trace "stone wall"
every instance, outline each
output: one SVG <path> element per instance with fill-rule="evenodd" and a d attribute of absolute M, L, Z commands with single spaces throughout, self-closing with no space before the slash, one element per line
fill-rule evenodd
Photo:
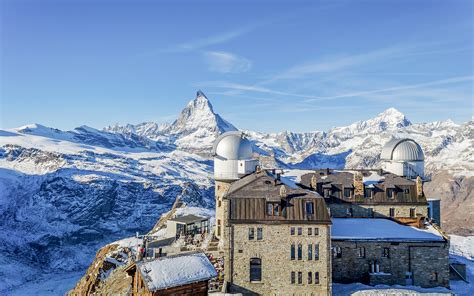
<path fill-rule="evenodd" d="M 428 207 L 424 205 L 369 205 L 347 204 L 336 204 L 332 203 L 327 205 L 329 205 L 331 217 L 347 217 L 347 209 L 352 207 L 353 217 L 369 217 L 369 208 L 373 208 L 374 218 L 385 218 L 390 217 L 390 208 L 395 208 L 395 217 L 410 218 L 410 209 L 413 208 L 415 209 L 415 216 L 420 215 L 424 217 L 428 217 Z"/>
<path fill-rule="evenodd" d="M 230 182 L 215 181 L 215 186 L 216 210 L 215 215 L 216 219 L 215 232 L 215 236 L 220 239 L 223 237 L 224 218 L 223 201 L 223 197 L 224 195 L 228 190 L 231 184 Z"/>
<path fill-rule="evenodd" d="M 449 248 L 447 242 L 416 242 L 412 243 L 404 242 L 397 243 L 383 242 L 370 242 L 338 241 L 334 240 L 332 243 L 333 248 L 340 248 L 342 256 L 338 259 L 334 253 L 333 260 L 333 281 L 345 283 L 352 282 L 360 282 L 375 285 L 375 284 L 404 285 L 408 284 L 406 278 L 406 273 L 412 271 L 413 285 L 425 287 L 445 286 L 449 287 Z M 371 267 L 371 262 L 377 262 L 379 266 L 378 272 L 372 272 Z M 365 248 L 365 257 L 359 257 L 359 248 Z M 382 256 L 384 247 L 389 249 L 389 257 Z"/>
<path fill-rule="evenodd" d="M 331 267 L 329 229 L 329 225 L 308 224 L 300 225 L 278 224 L 234 224 L 226 229 L 225 237 L 226 279 L 230 284 L 230 291 L 241 292 L 249 294 L 274 295 L 331 295 Z M 260 258 L 262 266 L 262 280 L 258 282 L 250 282 L 250 258 Z M 319 244 L 319 260 L 308 260 L 308 244 Z M 291 261 L 290 250 L 292 242 L 296 245 L 296 259 Z M 250 241 L 248 235 L 250 226 L 255 229 L 255 239 Z M 298 260 L 297 253 L 297 246 L 300 242 L 302 246 L 302 260 Z M 261 240 L 257 240 L 257 228 L 262 228 L 263 236 Z M 314 283 L 315 272 L 319 272 L 319 284 Z M 295 272 L 295 284 L 291 283 L 291 271 Z M 302 272 L 302 283 L 298 285 L 298 272 Z M 312 273 L 312 284 L 308 284 L 308 272 Z M 291 227 L 295 227 L 295 235 L 291 235 Z M 312 228 L 313 235 L 308 235 L 308 228 Z M 298 227 L 302 227 L 302 234 L 298 235 Z M 318 228 L 319 234 L 314 235 L 314 228 Z"/>

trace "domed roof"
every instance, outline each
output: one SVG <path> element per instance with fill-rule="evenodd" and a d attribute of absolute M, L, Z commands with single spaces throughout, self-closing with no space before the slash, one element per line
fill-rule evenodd
<path fill-rule="evenodd" d="M 245 138 L 243 132 L 237 131 L 231 131 L 222 134 L 216 139 L 214 143 L 212 152 L 213 156 L 217 156 L 229 160 L 241 160 L 252 159 L 252 146 L 249 140 Z"/>
<path fill-rule="evenodd" d="M 386 143 L 382 150 L 381 155 L 381 159 L 385 160 L 406 161 L 424 161 L 424 154 L 422 149 L 420 145 L 411 139 L 406 138 L 404 139 L 393 139 Z"/>

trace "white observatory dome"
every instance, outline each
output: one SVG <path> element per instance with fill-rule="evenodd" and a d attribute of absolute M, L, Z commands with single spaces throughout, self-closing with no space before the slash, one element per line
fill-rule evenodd
<path fill-rule="evenodd" d="M 381 159 L 385 160 L 400 161 L 424 161 L 424 154 L 422 149 L 420 145 L 411 139 L 406 138 L 404 139 L 393 139 L 388 142 L 383 148 L 381 154 Z"/>
<path fill-rule="evenodd" d="M 252 159 L 252 146 L 249 140 L 245 138 L 242 132 L 238 131 L 234 131 L 230 132 L 227 132 L 218 137 L 214 143 L 212 154 L 216 157 L 228 160 L 243 160 Z"/>
<path fill-rule="evenodd" d="M 214 159 L 214 176 L 216 180 L 225 181 L 232 181 L 237 180 L 242 177 L 255 171 L 258 164 L 258 160 L 253 158 L 253 154 L 252 145 L 248 139 L 246 139 L 243 133 L 239 131 L 231 131 L 223 134 L 215 140 L 212 152 Z"/>
<path fill-rule="evenodd" d="M 384 167 L 386 170 L 395 174 L 409 178 L 415 178 L 419 176 L 423 178 L 424 174 L 424 154 L 420 145 L 411 139 L 406 138 L 404 139 L 391 139 L 383 148 L 381 154 L 381 158 L 384 162 Z"/>

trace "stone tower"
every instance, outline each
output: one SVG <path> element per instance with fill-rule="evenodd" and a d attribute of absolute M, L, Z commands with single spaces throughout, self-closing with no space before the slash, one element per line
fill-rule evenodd
<path fill-rule="evenodd" d="M 212 152 L 214 159 L 214 172 L 215 186 L 216 208 L 216 221 L 215 234 L 217 238 L 222 239 L 225 216 L 224 213 L 223 198 L 233 182 L 240 179 L 242 177 L 255 171 L 259 161 L 253 158 L 252 146 L 249 140 L 245 138 L 244 134 L 238 130 L 224 133 L 215 140 Z"/>

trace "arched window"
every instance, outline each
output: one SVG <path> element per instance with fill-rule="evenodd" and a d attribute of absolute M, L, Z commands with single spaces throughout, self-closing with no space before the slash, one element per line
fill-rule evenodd
<path fill-rule="evenodd" d="M 262 277 L 261 278 L 262 274 L 261 259 L 259 258 L 251 258 L 250 261 L 250 281 L 252 282 L 261 281 Z"/>

